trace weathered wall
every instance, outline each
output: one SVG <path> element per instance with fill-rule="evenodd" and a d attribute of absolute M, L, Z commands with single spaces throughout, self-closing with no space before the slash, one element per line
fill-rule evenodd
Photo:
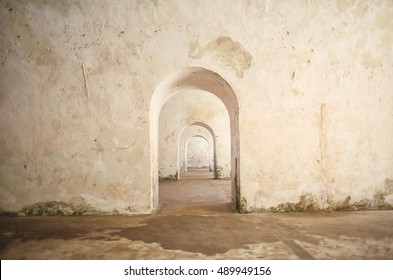
<path fill-rule="evenodd" d="M 391 180 L 393 176 L 393 117 L 392 73 L 393 59 L 393 1 L 286 1 L 270 2 L 258 11 L 266 16 L 253 22 L 249 29 L 260 27 L 258 41 L 251 37 L 240 41 L 253 45 L 257 44 L 260 51 L 249 50 L 253 55 L 253 65 L 242 80 L 234 85 L 240 89 L 241 118 L 242 194 L 247 209 L 252 211 L 257 208 L 266 209 L 284 202 L 295 203 L 309 196 L 308 203 L 318 208 L 329 208 L 346 207 L 347 202 L 368 205 L 372 208 L 385 207 L 385 202 L 393 203 Z M 277 21 L 275 26 L 268 24 Z"/>
<path fill-rule="evenodd" d="M 368 209 L 383 208 L 393 204 L 393 96 L 391 92 L 393 85 L 393 2 L 388 0 L 350 1 L 185 1 L 10 1 L 0 0 L 0 208 L 14 210 L 39 201 L 56 200 L 86 204 L 101 210 L 125 213 L 146 213 L 152 211 L 151 194 L 149 130 L 149 108 L 152 93 L 163 78 L 181 68 L 196 65 L 219 73 L 232 87 L 238 98 L 240 125 L 240 172 L 242 211 L 258 211 L 300 208 L 344 208 L 348 205 Z"/>
<path fill-rule="evenodd" d="M 40 201 L 57 200 L 78 203 L 85 203 L 106 211 L 116 210 L 125 213 L 141 213 L 150 212 L 149 162 L 148 158 L 149 148 L 146 144 L 148 137 L 148 115 L 149 93 L 145 95 L 141 82 L 148 71 L 137 71 L 145 60 L 137 55 L 138 45 L 145 37 L 126 28 L 134 26 L 132 17 L 116 17 L 119 8 L 111 8 L 112 2 L 96 1 L 67 2 L 63 1 L 1 1 L 0 9 L 1 41 L 1 61 L 0 142 L 1 148 L 0 171 L 1 207 L 8 210 L 16 210 L 23 206 Z"/>
<path fill-rule="evenodd" d="M 186 156 L 187 162 L 187 169 L 191 168 L 209 168 L 211 164 L 210 162 L 211 158 L 209 148 L 209 144 L 206 139 L 205 139 L 201 137 L 195 136 L 191 138 L 190 138 L 188 142 L 186 147 L 187 157 Z"/>
<path fill-rule="evenodd" d="M 180 168 L 183 164 L 184 160 L 184 148 L 187 141 L 192 135 L 194 125 L 187 128 L 187 126 L 196 122 L 201 122 L 211 128 L 215 136 L 216 146 L 217 168 L 217 179 L 230 177 L 230 166 L 231 162 L 230 157 L 230 137 L 229 133 L 230 127 L 228 113 L 223 103 L 213 94 L 199 90 L 187 90 L 179 93 L 167 101 L 163 107 L 160 114 L 159 133 L 158 148 L 159 146 L 159 173 L 161 178 L 175 178 L 178 171 L 178 156 L 180 161 Z M 203 131 L 202 128 L 194 132 Z M 183 136 L 188 136 L 187 140 Z M 201 135 L 206 135 L 206 132 Z"/>

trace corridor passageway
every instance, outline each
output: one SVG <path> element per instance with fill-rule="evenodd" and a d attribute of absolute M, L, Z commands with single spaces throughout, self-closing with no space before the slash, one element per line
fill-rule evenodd
<path fill-rule="evenodd" d="M 187 172 L 180 174 L 181 180 L 167 180 L 160 182 L 160 203 L 159 212 L 162 214 L 180 214 L 222 213 L 234 212 L 231 202 L 231 180 L 213 180 L 213 172 L 210 172 L 206 169 L 191 169 Z"/>

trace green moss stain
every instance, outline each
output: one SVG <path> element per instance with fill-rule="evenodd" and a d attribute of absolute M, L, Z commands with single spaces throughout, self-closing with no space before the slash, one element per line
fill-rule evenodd
<path fill-rule="evenodd" d="M 39 202 L 33 205 L 26 206 L 18 213 L 19 215 L 36 216 L 75 216 L 91 214 L 102 214 L 102 213 L 89 206 L 83 205 L 70 204 L 60 201 L 49 201 L 47 202 Z"/>
<path fill-rule="evenodd" d="M 177 180 L 178 178 L 178 172 L 177 172 L 174 174 L 166 176 L 161 176 L 160 174 L 159 179 L 160 181 L 169 180 Z"/>

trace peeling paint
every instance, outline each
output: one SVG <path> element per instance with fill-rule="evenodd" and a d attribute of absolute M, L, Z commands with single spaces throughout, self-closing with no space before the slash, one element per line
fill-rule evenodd
<path fill-rule="evenodd" d="M 243 45 L 238 42 L 233 41 L 230 37 L 222 36 L 209 43 L 206 47 L 206 51 L 216 54 L 223 63 L 228 66 L 232 68 L 236 73 L 239 78 L 243 78 L 245 71 L 251 67 L 252 57 L 249 52 L 245 49 Z"/>
<path fill-rule="evenodd" d="M 201 47 L 197 41 L 192 41 L 189 45 L 189 57 L 195 59 L 202 59 L 206 52 L 214 54 L 219 59 L 227 66 L 233 69 L 238 77 L 239 78 L 243 78 L 244 72 L 250 68 L 252 62 L 252 58 L 251 54 L 247 51 L 241 43 L 234 41 L 230 37 L 226 36 L 220 36 L 206 45 L 205 47 Z"/>

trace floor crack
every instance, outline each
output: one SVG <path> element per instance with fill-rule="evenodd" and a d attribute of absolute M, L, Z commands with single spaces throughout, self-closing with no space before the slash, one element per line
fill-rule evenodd
<path fill-rule="evenodd" d="M 282 232 L 281 228 L 276 224 L 272 224 L 272 230 L 278 238 L 296 254 L 300 259 L 307 260 L 313 260 L 316 259 L 301 246 L 298 244 L 291 238 L 286 237 Z"/>

